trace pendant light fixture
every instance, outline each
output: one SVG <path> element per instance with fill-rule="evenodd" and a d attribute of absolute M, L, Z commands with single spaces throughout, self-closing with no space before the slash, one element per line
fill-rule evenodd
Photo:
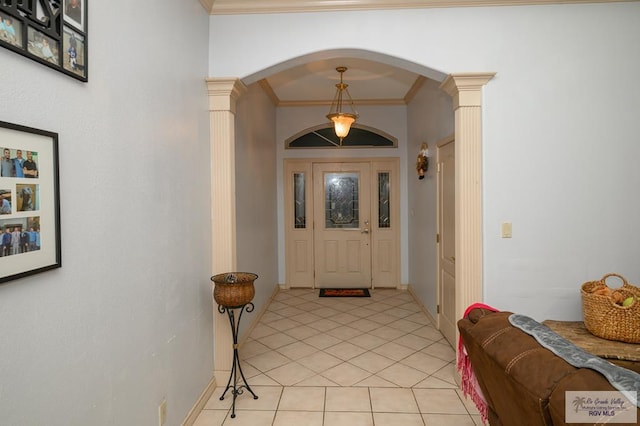
<path fill-rule="evenodd" d="M 341 66 L 336 68 L 336 71 L 340 73 L 340 83 L 335 85 L 337 89 L 327 118 L 333 122 L 336 135 L 337 135 L 340 140 L 340 145 L 342 145 L 342 140 L 348 135 L 351 125 L 355 122 L 358 117 L 358 115 L 354 108 L 353 101 L 348 90 L 348 84 L 343 83 L 343 74 L 347 69 L 347 67 Z M 348 99 L 348 104 L 351 110 L 351 113 L 343 111 L 343 95 L 345 92 Z"/>

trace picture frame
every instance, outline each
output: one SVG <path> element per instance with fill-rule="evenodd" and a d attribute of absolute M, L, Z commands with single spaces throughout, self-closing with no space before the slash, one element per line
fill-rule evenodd
<path fill-rule="evenodd" d="M 24 277 L 61 267 L 61 246 L 60 221 L 58 139 L 57 133 L 0 121 L 0 232 L 0 284 Z"/>
<path fill-rule="evenodd" d="M 64 3 L 63 7 L 64 13 L 64 20 L 70 24 L 81 30 L 84 30 L 84 26 L 85 16 L 84 12 L 86 8 L 85 3 L 86 0 L 62 0 Z"/>
<path fill-rule="evenodd" d="M 84 82 L 88 82 L 88 29 L 87 12 L 89 0 L 39 0 L 35 1 L 0 1 L 0 46 L 22 55 L 40 63 Z"/>

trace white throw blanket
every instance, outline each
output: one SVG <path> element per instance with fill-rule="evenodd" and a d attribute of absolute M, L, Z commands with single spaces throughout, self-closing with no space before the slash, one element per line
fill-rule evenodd
<path fill-rule="evenodd" d="M 615 365 L 597 356 L 583 350 L 556 333 L 548 327 L 536 321 L 529 317 L 513 313 L 509 318 L 510 323 L 514 326 L 533 336 L 540 344 L 575 367 L 580 368 L 589 368 L 599 372 L 619 391 L 632 403 L 640 408 L 639 394 L 640 396 L 640 374 L 635 372 Z"/>

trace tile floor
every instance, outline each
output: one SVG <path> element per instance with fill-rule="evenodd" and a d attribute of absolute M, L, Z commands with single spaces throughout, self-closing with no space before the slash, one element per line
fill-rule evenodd
<path fill-rule="evenodd" d="M 243 371 L 251 388 L 259 398 L 255 401 L 246 389 L 236 400 L 236 418 L 230 418 L 231 395 L 229 390 L 223 401 L 219 400 L 226 384 L 220 384 L 197 419 L 194 426 L 246 425 L 259 426 L 389 426 L 438 425 L 473 426 L 482 424 L 475 406 L 462 395 L 455 382 L 455 352 L 421 310 L 409 292 L 397 290 L 372 290 L 370 298 L 319 298 L 317 290 L 294 289 L 279 291 L 249 337 L 239 350 Z M 244 321 L 249 320 L 251 313 L 245 313 Z"/>

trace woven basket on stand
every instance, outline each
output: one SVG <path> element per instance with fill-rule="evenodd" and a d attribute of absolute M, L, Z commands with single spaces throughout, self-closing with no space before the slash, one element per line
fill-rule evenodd
<path fill-rule="evenodd" d="M 640 288 L 629 284 L 625 278 L 615 273 L 605 274 L 601 280 L 587 282 L 582 285 L 581 289 L 583 313 L 585 328 L 594 335 L 605 339 L 633 343 L 640 343 Z M 604 286 L 608 287 L 606 280 L 610 277 L 616 277 L 622 280 L 623 286 L 609 289 L 621 293 L 624 298 L 634 297 L 633 302 L 627 306 L 622 306 L 615 303 L 610 296 L 592 293 L 596 288 Z"/>
<path fill-rule="evenodd" d="M 231 272 L 229 273 L 224 273 L 213 276 L 211 279 L 215 284 L 214 291 L 214 299 L 219 305 L 232 308 L 240 307 L 250 302 L 253 298 L 255 294 L 254 282 L 258 277 L 256 274 L 243 272 Z"/>

